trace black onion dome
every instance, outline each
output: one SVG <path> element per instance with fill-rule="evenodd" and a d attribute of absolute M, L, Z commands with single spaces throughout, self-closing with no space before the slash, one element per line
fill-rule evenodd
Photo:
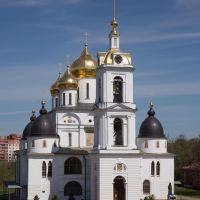
<path fill-rule="evenodd" d="M 159 120 L 155 117 L 155 112 L 153 108 L 153 104 L 151 102 L 150 106 L 150 110 L 149 108 L 148 115 L 149 115 L 142 123 L 139 132 L 138 138 L 165 138 L 164 131 L 162 125 Z"/>
<path fill-rule="evenodd" d="M 31 129 L 34 122 L 36 118 L 35 114 L 35 110 L 32 110 L 32 116 L 30 117 L 30 121 L 26 126 L 24 129 L 22 136 L 22 140 L 26 140 L 29 135 L 30 137 L 31 131 Z"/>
<path fill-rule="evenodd" d="M 52 121 L 51 116 L 44 107 L 45 103 L 46 102 L 42 101 L 42 107 L 40 111 L 40 116 L 36 118 L 36 119 L 33 125 L 32 124 L 31 132 L 31 136 L 35 136 L 44 137 L 42 136 L 49 137 L 56 137 L 57 135 Z"/>

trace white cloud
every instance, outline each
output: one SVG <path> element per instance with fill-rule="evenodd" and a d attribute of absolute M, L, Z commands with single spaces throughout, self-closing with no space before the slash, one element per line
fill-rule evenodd
<path fill-rule="evenodd" d="M 163 83 L 157 84 L 137 84 L 135 87 L 137 97 L 138 96 L 142 97 L 149 96 L 149 93 L 153 93 L 156 96 L 173 96 L 196 95 L 200 95 L 200 89 L 199 91 L 200 86 L 200 82 L 196 81 L 198 82 L 179 83 L 175 83 L 161 84 Z"/>

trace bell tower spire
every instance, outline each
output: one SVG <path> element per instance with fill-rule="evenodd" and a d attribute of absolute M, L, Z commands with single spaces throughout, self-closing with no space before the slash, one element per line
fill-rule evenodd
<path fill-rule="evenodd" d="M 110 49 L 119 49 L 119 34 L 117 30 L 118 24 L 117 20 L 116 19 L 116 2 L 117 1 L 113 0 L 113 18 L 111 22 L 111 25 L 112 29 L 109 35 Z"/>

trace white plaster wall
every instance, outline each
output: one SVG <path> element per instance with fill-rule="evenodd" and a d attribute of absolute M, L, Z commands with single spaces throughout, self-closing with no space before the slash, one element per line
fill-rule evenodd
<path fill-rule="evenodd" d="M 99 110 L 95 111 L 95 116 L 96 114 L 95 121 L 96 119 L 95 125 L 98 126 L 95 130 L 96 131 L 94 136 L 95 138 L 95 146 L 100 148 L 107 149 L 113 149 L 117 148 L 128 149 L 136 149 L 135 132 L 135 113 L 126 111 L 122 109 L 120 110 L 114 110 L 114 108 L 112 112 L 108 112 L 100 111 Z M 123 132 L 124 146 L 122 147 L 117 146 L 119 147 L 114 146 L 114 128 L 113 123 L 114 119 L 119 117 L 123 122 Z"/>
<path fill-rule="evenodd" d="M 140 150 L 145 153 L 158 153 L 158 154 L 162 153 L 166 153 L 167 151 L 167 141 L 166 139 L 162 139 L 148 138 L 137 138 L 137 145 Z M 148 146 L 149 147 L 145 148 L 145 142 L 149 143 L 148 144 Z M 157 142 L 159 142 L 159 148 L 157 148 Z"/>
<path fill-rule="evenodd" d="M 59 97 L 57 94 L 56 96 L 52 96 L 52 109 L 56 108 L 56 100 L 57 98 L 58 100 L 57 99 L 58 104 L 57 106 L 59 106 Z"/>
<path fill-rule="evenodd" d="M 69 147 L 69 133 L 71 133 L 72 143 L 72 147 L 86 147 L 86 132 L 85 127 L 94 127 L 94 118 L 91 112 L 81 112 L 77 113 L 67 112 L 63 112 L 61 113 L 57 113 L 56 115 L 57 127 L 57 131 L 60 138 L 59 142 L 61 147 Z"/>
<path fill-rule="evenodd" d="M 78 81 L 79 93 L 79 98 L 78 102 L 81 103 L 94 103 L 96 98 L 96 79 L 94 78 L 83 78 Z M 86 86 L 88 82 L 89 84 L 89 98 L 87 98 L 86 93 Z"/>
<path fill-rule="evenodd" d="M 143 187 L 142 189 L 143 181 L 145 180 L 149 180 L 151 185 L 150 190 L 151 194 L 155 194 L 153 195 L 157 198 L 155 199 L 167 199 L 168 190 L 168 186 L 170 182 L 171 182 L 173 189 L 174 192 L 174 160 L 173 156 L 169 157 L 171 156 L 166 157 L 161 155 L 159 156 L 152 155 L 151 157 L 145 158 L 145 155 L 144 158 L 142 160 L 142 166 L 140 174 L 141 172 L 142 181 L 140 186 L 141 190 L 141 197 L 143 198 L 148 195 L 143 194 Z M 151 176 L 151 164 L 153 160 L 155 164 L 156 167 L 156 164 L 159 160 L 160 164 L 160 176 L 157 176 L 155 172 L 155 176 Z"/>
<path fill-rule="evenodd" d="M 28 184 L 28 200 L 33 200 L 34 196 L 37 195 L 42 200 L 50 200 L 50 188 L 52 183 L 51 182 L 51 178 L 45 177 L 44 179 L 42 176 L 42 165 L 43 161 L 45 161 L 48 167 L 48 163 L 50 160 L 53 164 L 52 158 L 48 156 L 39 156 L 37 157 L 32 157 L 28 159 Z"/>
<path fill-rule="evenodd" d="M 99 99 L 100 96 L 101 98 L 102 103 L 108 103 L 113 102 L 113 81 L 116 76 L 120 76 L 123 80 L 123 102 L 128 103 L 132 103 L 134 102 L 133 97 L 133 66 L 129 65 L 131 66 L 125 67 L 116 67 L 112 66 L 112 68 L 110 67 L 99 67 L 97 70 L 97 82 L 98 80 L 96 91 L 97 89 L 97 102 Z M 100 81 L 101 83 L 101 87 L 99 87 L 99 80 L 102 80 Z M 99 91 L 99 88 L 101 88 L 101 91 Z"/>
<path fill-rule="evenodd" d="M 121 176 L 125 178 L 126 182 L 126 199 L 129 200 L 133 199 L 135 200 L 139 200 L 140 198 L 140 188 L 141 176 L 140 172 L 141 168 L 141 159 L 134 156 L 134 154 L 128 156 L 124 154 L 119 155 L 115 154 L 115 155 L 111 154 L 109 155 L 103 155 L 95 156 L 97 155 L 92 156 L 92 166 L 93 172 L 91 180 L 91 185 L 94 185 L 94 178 L 96 175 L 97 179 L 97 191 L 92 191 L 91 194 L 91 199 L 100 200 L 109 200 L 113 199 L 113 181 L 117 176 Z M 118 163 L 124 163 L 127 167 L 127 172 L 125 173 L 117 173 L 113 172 L 113 167 Z M 97 199 L 93 197 L 97 196 Z"/>
<path fill-rule="evenodd" d="M 66 155 L 56 155 L 53 159 L 52 164 L 53 162 L 53 175 L 51 181 L 51 187 L 50 185 L 51 191 L 51 196 L 56 195 L 57 195 L 60 200 L 66 200 L 69 198 L 65 196 L 64 195 L 64 187 L 68 182 L 73 181 L 77 181 L 82 187 L 82 196 L 75 196 L 76 200 L 80 200 L 83 198 L 84 200 L 85 190 L 87 194 L 85 198 L 89 200 L 90 190 L 90 180 L 89 171 L 90 169 L 88 160 L 87 158 L 86 165 L 86 173 L 87 177 L 86 182 L 86 191 L 85 188 L 85 161 L 83 157 L 84 156 L 72 155 L 74 156 Z M 76 157 L 81 160 L 82 166 L 82 174 L 66 175 L 64 173 L 64 165 L 65 161 L 70 157 Z"/>
<path fill-rule="evenodd" d="M 69 107 L 76 106 L 77 104 L 77 90 L 64 90 L 60 91 L 60 105 L 62 106 Z M 65 94 L 65 106 L 63 103 L 63 94 Z M 70 103 L 69 100 L 69 95 L 71 92 L 71 104 L 68 103 Z"/>
<path fill-rule="evenodd" d="M 30 138 L 29 136 L 27 140 L 28 146 L 27 152 L 30 153 L 51 153 L 57 150 L 58 148 L 58 139 L 57 137 L 53 138 L 48 138 L 42 137 L 44 138 L 36 137 L 31 136 Z M 32 147 L 32 143 L 33 139 L 35 143 L 35 147 Z M 46 147 L 43 147 L 43 142 L 46 141 Z M 54 144 L 56 141 L 57 147 L 54 147 Z"/>

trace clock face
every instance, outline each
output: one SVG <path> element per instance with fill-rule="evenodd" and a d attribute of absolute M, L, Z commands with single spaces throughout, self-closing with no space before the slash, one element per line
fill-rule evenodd
<path fill-rule="evenodd" d="M 116 55 L 115 58 L 115 62 L 119 64 L 121 63 L 123 59 L 122 60 L 122 56 L 118 55 Z"/>

